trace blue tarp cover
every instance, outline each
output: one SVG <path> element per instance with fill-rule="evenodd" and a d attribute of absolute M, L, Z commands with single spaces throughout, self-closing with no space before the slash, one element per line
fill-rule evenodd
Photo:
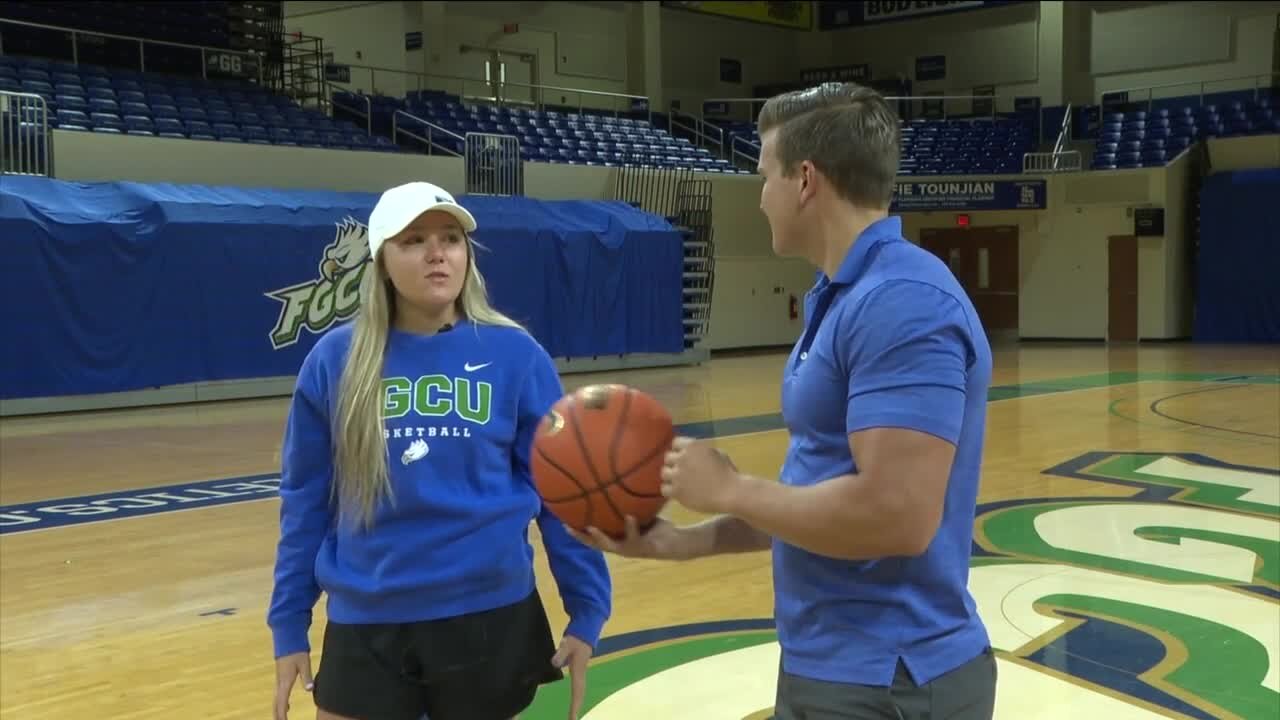
<path fill-rule="evenodd" d="M 115 392 L 192 382 L 293 375 L 320 333 L 351 316 L 357 306 L 358 273 L 332 272 L 367 250 L 364 227 L 378 194 L 121 182 L 81 183 L 13 176 L 0 178 L 0 243 L 4 248 L 2 309 L 8 330 L 0 373 L 0 397 L 13 398 Z M 495 306 L 525 324 L 554 357 L 582 357 L 636 353 L 677 353 L 683 349 L 682 304 L 683 238 L 666 221 L 620 202 L 462 196 L 457 199 L 477 217 L 478 262 Z"/>

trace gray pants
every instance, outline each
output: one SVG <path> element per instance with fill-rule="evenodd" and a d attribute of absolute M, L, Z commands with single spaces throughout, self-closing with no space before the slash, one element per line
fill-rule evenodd
<path fill-rule="evenodd" d="M 922 686 L 916 686 L 900 661 L 891 688 L 825 682 L 792 676 L 780 670 L 774 720 L 991 720 L 994 710 L 997 668 L 994 654 L 988 650 L 972 660 Z"/>

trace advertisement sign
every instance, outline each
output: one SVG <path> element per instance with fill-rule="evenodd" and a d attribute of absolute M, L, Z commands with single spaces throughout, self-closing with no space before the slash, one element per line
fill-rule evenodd
<path fill-rule="evenodd" d="M 932 1 L 884 0 L 868 0 L 864 2 L 818 2 L 818 29 L 825 30 L 880 24 L 886 22 L 909 20 L 956 12 L 978 10 L 1008 5 L 1019 0 L 936 0 Z"/>
<path fill-rule="evenodd" d="M 1042 210 L 1047 208 L 1047 185 L 1045 179 L 1035 180 L 920 180 L 896 182 L 894 198 L 890 207 L 891 212 L 1009 210 Z"/>
<path fill-rule="evenodd" d="M 662 6 L 707 14 L 717 15 L 803 30 L 811 29 L 813 22 L 812 2 L 804 1 L 782 2 L 675 1 L 663 0 Z"/>

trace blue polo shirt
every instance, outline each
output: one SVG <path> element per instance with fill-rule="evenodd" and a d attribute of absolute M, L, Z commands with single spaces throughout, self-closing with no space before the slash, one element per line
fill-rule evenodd
<path fill-rule="evenodd" d="M 925 553 L 917 557 L 891 557 L 859 562 L 829 558 L 774 540 L 773 549 L 776 618 L 784 672 L 816 680 L 890 686 L 900 658 L 917 684 L 923 684 L 977 656 L 989 646 L 988 635 L 967 588 L 976 497 L 978 491 L 988 389 L 992 366 L 990 347 L 974 307 L 948 268 L 935 256 L 902 238 L 900 218 L 890 217 L 872 224 L 859 236 L 833 278 L 821 274 L 805 300 L 805 330 L 787 362 L 782 385 L 782 411 L 791 438 L 780 481 L 800 487 L 859 470 L 847 439 L 851 432 L 876 427 L 910 428 L 939 436 L 957 446 L 941 527 Z"/>

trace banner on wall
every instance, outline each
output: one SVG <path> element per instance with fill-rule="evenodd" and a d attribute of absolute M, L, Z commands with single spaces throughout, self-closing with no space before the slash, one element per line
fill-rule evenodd
<path fill-rule="evenodd" d="M 663 6 L 696 12 L 740 19 L 803 30 L 811 30 L 813 23 L 813 3 L 809 1 L 773 2 L 684 1 L 672 0 L 663 0 Z"/>
<path fill-rule="evenodd" d="M 869 63 L 847 65 L 806 68 L 800 71 L 801 82 L 808 84 L 819 84 L 827 82 L 846 82 L 865 83 L 871 79 L 871 69 Z"/>
<path fill-rule="evenodd" d="M 1042 210 L 1047 208 L 1047 182 L 1042 180 L 923 180 L 903 181 L 895 184 L 895 194 L 890 208 L 890 212 L 1012 210 Z"/>
<path fill-rule="evenodd" d="M 931 81 L 942 80 L 946 78 L 946 68 L 947 64 L 945 55 L 932 55 L 930 56 L 920 56 L 915 58 L 915 79 L 918 81 Z"/>
<path fill-rule="evenodd" d="M 1012 4 L 1022 0 L 936 0 L 932 1 L 884 0 L 868 0 L 849 2 L 819 2 L 818 19 L 818 30 L 828 30 L 914 19 L 942 14 L 991 8 Z"/>

